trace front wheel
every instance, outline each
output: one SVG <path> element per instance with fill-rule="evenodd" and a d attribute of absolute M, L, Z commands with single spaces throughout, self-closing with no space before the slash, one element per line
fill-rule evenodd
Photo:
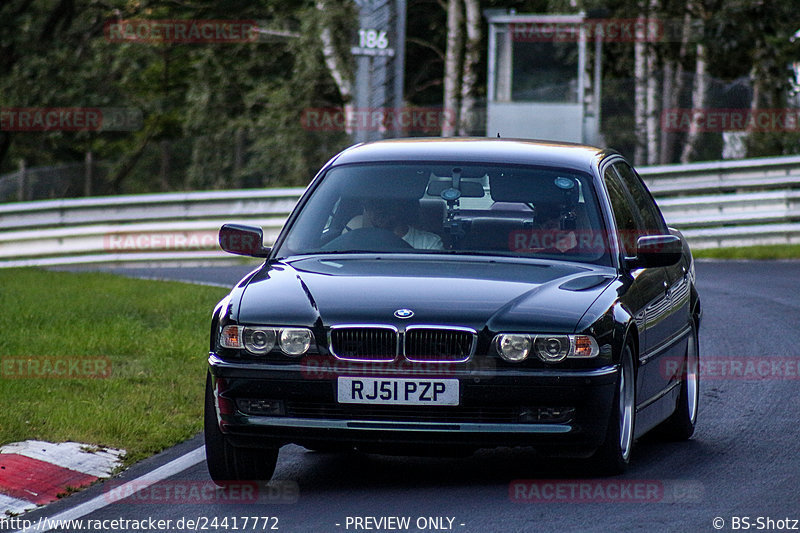
<path fill-rule="evenodd" d="M 603 473 L 612 474 L 618 474 L 624 472 L 629 463 L 633 444 L 633 438 L 635 422 L 635 376 L 633 362 L 633 354 L 630 346 L 626 345 L 623 351 L 619 367 L 619 372 L 612 410 L 604 442 L 591 458 L 595 467 Z"/>
<path fill-rule="evenodd" d="M 229 438 L 219 429 L 210 373 L 206 380 L 204 423 L 204 430 L 207 465 L 210 476 L 216 484 L 223 487 L 233 481 L 269 481 L 275 471 L 279 451 L 277 447 L 263 448 L 259 449 L 235 447 L 229 442 Z"/>

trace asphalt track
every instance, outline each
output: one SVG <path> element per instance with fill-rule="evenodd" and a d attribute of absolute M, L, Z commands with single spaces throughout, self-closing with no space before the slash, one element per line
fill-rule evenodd
<path fill-rule="evenodd" d="M 580 462 L 539 458 L 527 450 L 509 449 L 482 451 L 465 458 L 392 457 L 376 455 L 315 453 L 296 446 L 282 448 L 271 492 L 262 492 L 258 503 L 216 495 L 201 504 L 183 504 L 151 490 L 147 502 L 113 502 L 108 484 L 98 485 L 23 517 L 29 520 L 81 514 L 74 509 L 98 508 L 83 516 L 83 520 L 143 519 L 201 519 L 194 529 L 171 527 L 156 531 L 266 531 L 305 532 L 386 531 L 454 531 L 458 532 L 687 531 L 784 530 L 800 529 L 800 414 L 798 366 L 800 360 L 800 262 L 698 262 L 696 273 L 705 316 L 700 330 L 701 358 L 708 363 L 702 374 L 699 419 L 696 435 L 688 442 L 670 443 L 649 436 L 637 442 L 631 467 L 623 477 L 591 478 Z M 156 471 L 166 475 L 166 486 L 203 487 L 210 481 L 198 449 L 204 443 L 200 436 L 130 468 L 115 483 L 139 479 Z M 124 275 L 231 285 L 248 271 L 248 267 L 115 270 Z M 407 517 L 410 524 L 370 521 L 365 518 Z M 245 527 L 243 517 L 273 517 Z M 515 501 L 516 480 L 529 480 L 517 494 L 525 501 Z M 732 361 L 745 364 L 732 377 Z M 116 528 L 108 521 L 104 531 L 135 530 Z"/>

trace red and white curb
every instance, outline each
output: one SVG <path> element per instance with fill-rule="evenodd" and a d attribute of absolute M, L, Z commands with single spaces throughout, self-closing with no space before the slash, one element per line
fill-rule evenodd
<path fill-rule="evenodd" d="M 29 440 L 0 447 L 0 518 L 9 514 L 18 514 L 56 500 L 59 495 L 74 489 L 86 486 L 100 479 L 109 477 L 120 464 L 125 451 L 69 442 L 56 444 L 42 441 Z"/>

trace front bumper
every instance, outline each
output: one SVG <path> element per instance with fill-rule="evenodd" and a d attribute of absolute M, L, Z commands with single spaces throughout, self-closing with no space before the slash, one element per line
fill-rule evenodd
<path fill-rule="evenodd" d="M 367 451 L 411 452 L 442 447 L 447 449 L 507 446 L 533 446 L 548 455 L 588 456 L 603 442 L 612 406 L 618 370 L 616 365 L 584 370 L 520 369 L 458 369 L 413 376 L 417 378 L 458 378 L 460 397 L 458 407 L 361 406 L 337 403 L 337 376 L 371 375 L 367 372 L 335 371 L 322 376 L 310 376 L 302 364 L 259 364 L 226 362 L 212 353 L 208 360 L 220 428 L 234 445 L 251 447 L 276 446 L 292 443 L 312 448 L 325 447 L 357 448 Z M 238 402 L 244 399 L 279 402 L 283 408 L 279 416 L 245 413 Z M 395 373 L 383 368 L 380 377 L 407 377 L 409 373 L 401 370 Z"/>

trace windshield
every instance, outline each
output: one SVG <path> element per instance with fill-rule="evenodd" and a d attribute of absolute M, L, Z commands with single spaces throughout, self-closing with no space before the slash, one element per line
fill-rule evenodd
<path fill-rule="evenodd" d="M 382 163 L 338 166 L 328 171 L 290 228 L 277 252 L 277 258 L 301 254 L 372 253 L 380 252 L 446 254 L 470 254 L 550 258 L 610 265 L 604 228 L 591 178 L 588 174 L 558 168 L 436 163 Z"/>

